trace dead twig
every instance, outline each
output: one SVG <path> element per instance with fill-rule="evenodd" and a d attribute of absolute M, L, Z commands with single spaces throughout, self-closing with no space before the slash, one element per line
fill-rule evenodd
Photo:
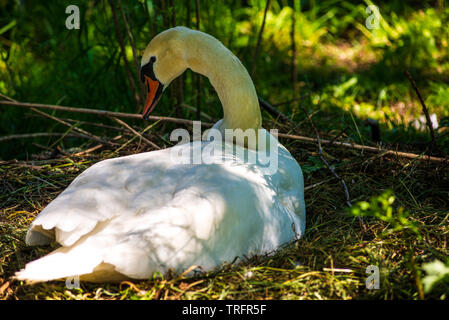
<path fill-rule="evenodd" d="M 175 92 L 174 96 L 176 97 L 176 114 L 178 117 L 181 116 L 181 104 L 183 103 L 184 99 L 184 74 L 181 74 L 180 76 L 176 78 L 173 82 L 174 88 L 173 86 L 173 91 Z M 176 27 L 176 16 L 175 5 L 173 0 L 170 0 L 169 3 L 171 10 L 171 23 L 172 27 Z"/>
<path fill-rule="evenodd" d="M 132 47 L 133 58 L 136 72 L 138 72 L 139 69 L 140 71 L 140 65 L 137 58 L 136 48 L 133 35 L 132 34 L 131 29 L 127 20 L 123 9 L 120 0 L 118 0 L 118 6 L 121 13 L 122 19 L 124 23 L 130 43 L 131 49 Z M 137 82 L 139 86 L 140 101 L 144 101 L 144 87 L 142 82 L 138 81 Z"/>
<path fill-rule="evenodd" d="M 306 116 L 308 121 L 315 132 L 316 136 L 317 145 L 318 145 L 319 156 L 321 160 L 325 165 L 338 180 L 340 180 L 344 190 L 346 201 L 347 206 L 350 208 L 352 207 L 348 189 L 344 179 L 339 176 L 336 172 L 334 168 L 328 163 L 324 156 L 321 144 L 321 140 L 318 131 L 308 113 L 303 107 L 302 104 L 302 98 L 299 103 L 299 108 L 304 112 Z M 362 218 L 361 217 L 357 217 L 361 226 L 366 233 L 367 228 Z"/>
<path fill-rule="evenodd" d="M 124 62 L 125 67 L 125 71 L 127 75 L 129 83 L 131 87 L 133 93 L 137 108 L 140 110 L 142 106 L 141 105 L 140 97 L 137 91 L 133 75 L 132 75 L 128 61 L 126 55 L 126 50 L 124 41 L 122 33 L 120 29 L 120 25 L 119 25 L 116 11 L 115 2 L 111 0 L 109 0 L 109 5 L 110 5 L 115 29 L 118 41 L 121 49 L 120 53 Z"/>
<path fill-rule="evenodd" d="M 312 120 L 310 119 L 309 115 L 305 109 L 300 105 L 300 109 L 305 113 L 310 124 L 314 130 L 316 135 L 316 140 L 318 147 L 319 154 L 320 158 L 325 165 L 338 180 L 340 180 L 343 186 L 345 194 L 346 199 L 346 203 L 348 207 L 352 207 L 351 200 L 350 202 L 349 192 L 345 182 L 335 171 L 335 170 L 327 161 L 324 156 L 321 144 L 321 140 L 318 131 L 314 125 Z"/>
<path fill-rule="evenodd" d="M 77 152 L 79 153 L 72 154 L 72 156 L 82 156 L 88 154 L 101 148 L 105 145 L 102 144 L 100 144 L 88 149 L 87 149 L 83 151 Z M 124 136 L 121 135 L 118 135 L 111 140 L 115 141 L 120 139 Z"/>
<path fill-rule="evenodd" d="M 78 132 L 78 136 L 86 138 L 91 139 L 105 143 L 111 146 L 115 145 L 111 143 L 91 134 L 88 132 L 79 128 L 77 128 L 62 120 L 56 117 L 47 114 L 41 111 L 34 108 L 35 107 L 30 107 L 33 111 L 43 116 L 51 119 L 61 123 L 69 127 L 71 132 L 72 129 Z M 0 95 L 0 96 L 7 100 L 11 103 L 16 104 L 20 104 L 20 102 L 5 95 L 1 94 Z M 67 132 L 63 134 L 57 134 L 62 136 L 63 137 L 67 136 L 70 132 Z M 7 102 L 5 101 L 0 101 L 0 103 L 3 102 Z"/>
<path fill-rule="evenodd" d="M 43 112 L 35 108 L 31 108 L 31 110 L 43 116 L 53 120 L 62 124 L 68 127 L 72 130 L 76 131 L 79 133 L 83 134 L 93 140 L 113 146 L 114 144 L 88 132 L 82 129 L 78 128 L 71 124 L 56 117 Z"/>
<path fill-rule="evenodd" d="M 42 137 L 57 136 L 78 137 L 89 139 L 91 138 L 87 136 L 82 134 L 72 133 L 67 134 L 63 133 L 58 133 L 54 132 L 52 133 L 42 132 L 44 133 L 39 133 L 19 134 L 9 135 L 1 137 L 0 138 L 0 142 L 10 140 L 16 139 L 37 138 Z"/>
<path fill-rule="evenodd" d="M 292 58 L 291 63 L 292 69 L 292 73 L 293 95 L 293 99 L 297 99 L 297 88 L 298 90 L 297 83 L 297 51 L 295 38 L 296 18 L 296 14 L 295 1 L 293 1 L 292 4 L 292 15 L 291 34 L 291 38 Z"/>
<path fill-rule="evenodd" d="M 421 104 L 423 112 L 424 112 L 426 119 L 427 126 L 429 127 L 431 139 L 431 152 L 437 151 L 436 152 L 440 153 L 435 136 L 435 135 L 431 119 L 426 105 L 416 84 L 408 70 L 407 71 L 406 69 L 405 74 L 410 82 L 416 93 Z"/>
<path fill-rule="evenodd" d="M 0 105 L 14 106 L 18 107 L 33 108 L 39 108 L 78 113 L 93 114 L 101 116 L 111 117 L 126 118 L 137 119 L 142 120 L 142 115 L 140 114 L 125 113 L 94 109 L 84 108 L 80 108 L 63 106 L 44 104 L 16 102 L 12 101 L 0 101 Z M 182 124 L 193 125 L 193 121 L 185 119 L 169 117 L 159 116 L 153 116 L 149 115 L 148 119 L 154 121 L 162 121 L 175 123 Z M 201 124 L 206 127 L 210 127 L 214 124 L 211 123 L 203 122 Z"/>
<path fill-rule="evenodd" d="M 158 150 L 162 149 L 154 143 L 143 136 L 126 123 L 123 121 L 115 117 L 112 117 L 113 121 L 114 120 L 123 126 L 141 139 L 146 143 L 151 146 Z"/>
<path fill-rule="evenodd" d="M 329 144 L 332 145 L 334 142 L 335 141 L 341 136 L 346 133 L 346 130 L 350 127 L 349 125 L 347 126 L 342 130 L 340 130 L 340 131 L 337 135 L 333 137 Z"/>
<path fill-rule="evenodd" d="M 11 98 L 7 96 L 0 93 L 0 97 L 1 97 L 11 102 L 18 102 L 18 101 Z"/>
<path fill-rule="evenodd" d="M 0 105 L 30 108 L 38 108 L 49 109 L 68 112 L 79 113 L 94 114 L 100 116 L 135 119 L 141 120 L 142 116 L 138 114 L 114 112 L 103 110 L 62 106 L 44 104 L 28 103 L 16 102 L 12 99 L 6 96 L 0 94 L 0 96 L 11 101 L 0 101 Z M 326 140 L 321 138 L 321 145 L 332 145 L 335 147 L 342 147 L 350 149 L 363 150 L 376 153 L 384 153 L 384 155 L 389 155 L 404 158 L 419 160 L 423 160 L 436 163 L 449 162 L 449 158 L 444 158 L 412 153 L 402 152 L 394 150 L 390 150 L 378 147 L 365 146 L 352 143 Z M 156 116 L 149 116 L 149 120 L 156 121 L 162 121 L 188 125 L 193 125 L 193 121 L 191 120 L 170 117 Z M 296 140 L 308 143 L 317 143 L 317 139 L 309 137 L 283 133 L 278 133 L 278 137 L 288 139 Z M 205 127 L 212 127 L 213 123 L 201 122 L 201 125 Z"/>
<path fill-rule="evenodd" d="M 253 56 L 252 62 L 251 73 L 251 78 L 252 76 L 253 78 L 257 63 L 257 58 L 259 53 L 261 41 L 266 19 L 267 14 L 270 4 L 270 0 L 267 0 L 264 12 L 264 14 L 262 22 L 258 35 L 258 37 L 255 49 Z"/>
<path fill-rule="evenodd" d="M 377 147 L 366 146 L 362 145 L 345 142 L 333 141 L 322 139 L 321 144 L 337 146 L 344 147 L 350 149 L 362 150 L 367 151 L 378 153 L 383 153 L 383 155 L 392 155 L 403 158 L 414 159 L 419 160 L 417 159 L 438 163 L 445 162 L 449 162 L 449 158 L 443 158 L 412 153 L 402 152 L 394 150 L 390 150 Z M 308 137 L 288 134 L 278 133 L 278 137 L 289 139 L 297 140 L 308 143 L 317 143 L 317 139 L 312 138 Z"/>
<path fill-rule="evenodd" d="M 259 97 L 258 96 L 259 104 L 260 106 L 273 116 L 281 118 L 284 121 L 290 123 L 298 132 L 299 130 L 299 128 L 295 122 L 291 120 L 291 119 L 281 112 L 276 108 L 271 105 L 271 104 Z"/>
<path fill-rule="evenodd" d="M 199 74 L 197 74 L 197 119 L 199 120 L 201 117 L 201 89 L 202 85 L 201 80 L 202 82 L 201 75 Z M 195 0 L 195 4 L 196 24 L 196 28 L 199 32 L 200 28 L 200 23 L 199 4 L 199 0 Z"/>
<path fill-rule="evenodd" d="M 123 131 L 127 130 L 125 128 L 108 125 L 106 125 L 102 123 L 97 123 L 86 121 L 80 121 L 68 118 L 59 117 L 63 120 L 72 123 L 77 123 L 80 125 L 84 125 L 93 126 L 101 128 L 114 130 L 117 131 Z"/>
<path fill-rule="evenodd" d="M 182 107 L 192 111 L 197 112 L 198 109 L 192 106 L 185 103 L 182 103 L 181 106 Z M 209 121 L 217 122 L 216 121 L 215 119 L 214 119 L 209 115 L 203 112 L 200 113 L 201 116 Z"/>

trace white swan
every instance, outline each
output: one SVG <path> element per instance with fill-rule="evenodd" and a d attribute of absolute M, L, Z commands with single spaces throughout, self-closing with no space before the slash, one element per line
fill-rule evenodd
<path fill-rule="evenodd" d="M 101 161 L 84 171 L 54 200 L 37 216 L 27 233 L 26 243 L 30 245 L 46 244 L 55 240 L 63 246 L 35 261 L 29 263 L 14 276 L 20 280 L 35 282 L 79 276 L 81 280 L 96 282 L 149 278 L 156 271 L 164 273 L 170 268 L 181 271 L 193 265 L 199 265 L 208 270 L 239 256 L 265 253 L 276 249 L 281 245 L 302 235 L 305 229 L 305 211 L 303 177 L 300 166 L 287 150 L 280 144 L 269 153 L 277 158 L 277 170 L 270 172 L 268 166 L 244 160 L 265 151 L 256 149 L 263 142 L 260 138 L 255 142 L 247 143 L 248 148 L 237 138 L 234 151 L 225 150 L 224 159 L 212 154 L 212 163 L 185 164 L 193 151 L 219 150 L 220 141 L 187 143 L 171 148 Z M 209 35 L 183 27 L 177 27 L 162 32 L 151 41 L 143 54 L 141 76 L 148 89 L 144 118 L 151 111 L 170 82 L 189 68 L 208 77 L 218 94 L 223 107 L 224 117 L 213 127 L 223 134 L 226 129 L 261 129 L 261 116 L 255 88 L 246 70 L 239 60 L 215 38 Z M 262 129 L 262 137 L 270 138 L 270 134 Z M 276 139 L 271 136 L 271 147 Z"/>

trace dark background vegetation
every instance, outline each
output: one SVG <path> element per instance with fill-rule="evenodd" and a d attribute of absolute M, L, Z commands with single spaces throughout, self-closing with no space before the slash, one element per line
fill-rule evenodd
<path fill-rule="evenodd" d="M 432 114 L 436 113 L 440 125 L 436 132 L 442 149 L 448 151 L 448 136 L 445 128 L 449 114 L 448 10 L 445 1 L 390 1 L 378 4 L 382 18 L 378 29 L 368 30 L 364 22 L 370 15 L 365 10 L 370 1 L 271 1 L 256 60 L 255 52 L 266 1 L 235 1 L 199 1 L 200 29 L 217 37 L 240 58 L 252 74 L 259 96 L 273 104 L 299 124 L 306 118 L 295 103 L 287 103 L 302 92 L 308 95 L 308 101 L 305 105 L 310 112 L 319 112 L 313 117 L 320 130 L 337 132 L 343 128 L 348 139 L 357 143 L 371 143 L 370 129 L 363 120 L 370 118 L 380 121 L 382 142 L 406 150 L 424 151 L 430 138 L 423 124 L 423 131 L 416 130 L 411 123 L 423 115 L 420 104 L 404 73 L 408 69 L 417 83 Z M 107 1 L 12 1 L 0 0 L 0 92 L 20 101 L 54 104 L 134 113 L 139 110 L 131 89 L 121 54 L 110 6 Z M 137 55 L 141 54 L 149 41 L 154 35 L 174 25 L 196 27 L 196 1 L 130 1 L 122 0 L 121 4 L 134 39 Z M 44 119 L 27 110 L 0 106 L 0 135 L 40 132 L 65 132 L 65 127 L 53 121 Z M 196 112 L 177 106 L 177 99 L 195 107 L 198 103 L 196 79 L 188 71 L 183 77 L 183 95 L 165 95 L 154 114 L 196 119 Z M 1 141 L 0 156 L 3 160 L 15 158 L 23 159 L 40 150 L 33 142 L 46 146 L 53 144 L 59 137 Z M 217 120 L 222 116 L 219 101 L 207 80 L 203 80 L 200 95 L 202 110 Z M 65 7 L 70 4 L 78 4 L 81 14 L 81 29 L 68 31 L 65 26 Z M 132 50 L 120 13 L 117 9 L 118 20 L 125 42 L 128 63 L 138 86 L 138 71 L 133 61 Z M 297 62 L 296 76 L 292 75 L 291 12 L 294 5 L 296 9 L 295 39 Z M 83 140 L 67 137 L 58 143 L 65 147 L 79 145 Z M 82 115 L 78 120 L 95 120 L 99 118 Z M 109 133 L 90 127 L 95 134 L 105 135 Z"/>
<path fill-rule="evenodd" d="M 214 36 L 238 56 L 251 74 L 259 96 L 288 117 L 287 121 L 263 110 L 264 126 L 285 133 L 315 137 L 315 132 L 304 111 L 310 116 L 322 139 L 332 140 L 438 157 L 436 162 L 325 144 L 323 155 L 348 186 L 352 207 L 348 208 L 341 182 L 325 167 L 315 144 L 291 139 L 280 139 L 304 169 L 307 227 L 305 237 L 269 257 L 255 257 L 191 280 L 169 275 L 129 284 L 82 284 L 82 289 L 68 290 L 60 282 L 25 287 L 7 279 L 26 264 L 52 250 L 47 247 L 30 248 L 24 244 L 25 233 L 33 218 L 80 173 L 94 163 L 107 158 L 153 150 L 108 117 L 43 110 L 108 141 L 122 133 L 113 150 L 109 146 L 79 155 L 75 153 L 96 146 L 98 142 L 69 135 L 70 129 L 29 109 L 0 105 L 0 298 L 12 299 L 399 299 L 447 298 L 449 291 L 448 227 L 449 207 L 449 174 L 447 157 L 449 147 L 449 2 L 444 0 L 387 2 L 316 0 L 270 0 L 264 24 L 265 0 L 231 1 L 179 0 L 61 1 L 0 0 L 0 94 L 20 101 L 133 113 L 141 111 L 138 67 L 134 61 L 133 46 L 138 57 L 154 35 L 176 24 L 197 28 Z M 207 80 L 187 71 L 164 95 L 153 114 L 198 120 L 196 108 L 201 107 L 201 120 L 211 122 L 222 117 L 219 99 Z M 144 135 L 163 148 L 170 146 L 169 133 L 180 124 L 125 119 L 136 131 L 154 123 Z M 437 146 L 432 146 L 422 106 L 404 71 L 409 71 L 421 93 L 431 116 L 436 118 L 434 125 Z M 379 266 L 381 274 L 380 290 L 366 290 L 364 269 L 369 265 Z M 67 30 L 65 8 L 71 4 L 78 5 L 81 13 L 80 30 Z M 381 16 L 378 29 L 368 29 L 365 23 L 371 14 L 366 12 L 367 5 L 378 5 Z M 12 139 L 11 134 L 56 133 L 64 135 Z M 120 44 L 111 4 L 115 10 L 124 50 Z M 381 137 L 373 136 L 372 123 L 377 123 Z"/>

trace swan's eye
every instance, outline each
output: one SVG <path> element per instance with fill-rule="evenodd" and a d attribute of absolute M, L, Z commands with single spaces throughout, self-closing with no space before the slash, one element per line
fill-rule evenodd
<path fill-rule="evenodd" d="M 144 65 L 141 69 L 140 77 L 142 82 L 144 82 L 144 75 L 146 75 L 150 77 L 151 79 L 156 80 L 153 69 L 153 65 L 156 60 L 156 56 L 152 56 L 147 64 Z"/>

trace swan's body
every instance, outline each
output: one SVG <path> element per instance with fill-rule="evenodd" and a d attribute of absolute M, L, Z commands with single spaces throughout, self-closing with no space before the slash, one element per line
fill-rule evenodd
<path fill-rule="evenodd" d="M 278 169 L 273 175 L 264 164 L 247 162 L 249 155 L 258 155 L 255 146 L 234 146 L 239 152 L 225 152 L 224 159 L 214 154 L 208 163 L 186 164 L 191 153 L 213 147 L 220 148 L 221 141 L 204 141 L 180 145 L 172 148 L 101 161 L 85 171 L 37 216 L 27 233 L 26 244 L 46 244 L 54 239 L 63 246 L 42 258 L 27 264 L 25 268 L 16 274 L 16 278 L 35 282 L 78 276 L 87 281 L 117 281 L 125 278 L 146 279 L 156 271 L 164 273 L 170 268 L 181 271 L 195 264 L 210 269 L 239 256 L 266 253 L 303 234 L 305 227 L 305 211 L 303 177 L 299 164 L 282 145 L 269 152 L 277 157 Z M 214 126 L 221 132 L 230 129 L 259 129 L 261 123 L 260 112 L 254 87 L 246 71 L 238 59 L 217 40 L 209 35 L 184 28 L 173 28 L 159 35 L 149 44 L 142 59 L 143 66 L 153 56 L 159 57 L 154 66 L 154 75 L 166 86 L 187 67 L 208 76 L 218 93 L 224 107 L 224 118 Z M 184 65 L 178 61 L 179 55 L 183 57 Z M 182 43 L 190 43 L 189 49 Z"/>

